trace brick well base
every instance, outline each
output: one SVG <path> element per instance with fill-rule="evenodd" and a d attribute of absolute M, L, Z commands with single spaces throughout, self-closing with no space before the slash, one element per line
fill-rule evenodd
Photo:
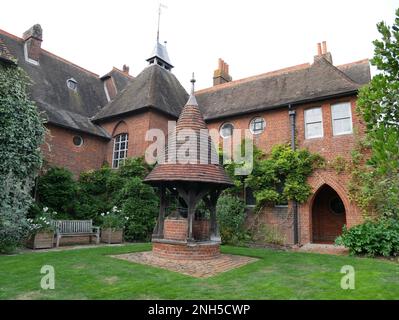
<path fill-rule="evenodd" d="M 220 256 L 220 244 L 217 242 L 211 242 L 211 241 L 196 243 L 189 244 L 184 242 L 170 242 L 172 241 L 164 242 L 161 240 L 153 240 L 152 252 L 158 257 L 174 259 L 191 260 L 195 260 L 212 259 Z"/>

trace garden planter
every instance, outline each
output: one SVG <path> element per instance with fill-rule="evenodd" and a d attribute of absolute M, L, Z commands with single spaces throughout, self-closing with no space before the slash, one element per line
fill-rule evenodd
<path fill-rule="evenodd" d="M 54 244 L 54 232 L 52 231 L 40 231 L 35 234 L 31 235 L 27 242 L 27 247 L 33 249 L 39 249 L 52 248 Z"/>
<path fill-rule="evenodd" d="M 101 242 L 107 243 L 110 244 L 122 243 L 123 241 L 123 229 L 115 229 L 107 228 L 101 230 Z"/>

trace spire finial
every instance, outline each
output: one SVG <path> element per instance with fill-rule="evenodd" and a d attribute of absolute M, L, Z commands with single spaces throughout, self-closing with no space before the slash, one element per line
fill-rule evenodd
<path fill-rule="evenodd" d="M 159 43 L 159 39 L 160 25 L 161 12 L 161 8 L 167 8 L 167 6 L 163 5 L 160 0 L 159 4 L 158 13 L 158 18 L 157 35 L 157 43 Z"/>
<path fill-rule="evenodd" d="M 193 106 L 198 106 L 194 93 L 194 88 L 196 80 L 195 81 L 194 75 L 194 71 L 192 74 L 192 79 L 190 81 L 192 84 L 191 92 L 188 100 L 186 104 L 186 105 Z"/>
<path fill-rule="evenodd" d="M 196 80 L 195 81 L 194 71 L 192 74 L 192 79 L 189 81 L 192 83 L 191 94 L 192 95 L 194 95 L 195 84 Z"/>

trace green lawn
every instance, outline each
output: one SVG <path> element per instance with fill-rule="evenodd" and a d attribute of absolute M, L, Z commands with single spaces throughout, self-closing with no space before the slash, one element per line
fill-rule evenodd
<path fill-rule="evenodd" d="M 399 264 L 391 262 L 378 260 L 307 253 L 299 253 L 276 251 L 264 249 L 251 249 L 226 246 L 222 248 L 223 253 L 237 254 L 258 257 L 259 261 L 208 279 L 198 279 L 168 271 L 112 258 L 107 255 L 114 254 L 150 250 L 150 244 L 132 244 L 120 247 L 104 247 L 53 252 L 27 253 L 11 256 L 0 256 L 0 299 L 399 299 Z M 43 265 L 53 265 L 56 273 L 56 290 L 40 290 L 40 270 Z M 343 275 L 339 271 L 343 265 L 352 265 L 356 272 L 356 290 L 343 290 L 340 286 L 340 280 Z"/>

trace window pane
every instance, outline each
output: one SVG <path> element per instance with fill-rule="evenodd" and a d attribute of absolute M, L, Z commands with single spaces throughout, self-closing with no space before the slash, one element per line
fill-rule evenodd
<path fill-rule="evenodd" d="M 350 103 L 342 103 L 340 104 L 336 104 L 331 106 L 332 113 L 332 117 L 333 119 L 346 118 L 351 117 Z"/>
<path fill-rule="evenodd" d="M 114 160 L 113 163 L 113 168 L 117 168 L 118 166 L 118 160 Z"/>
<path fill-rule="evenodd" d="M 265 127 L 265 120 L 262 118 L 256 118 L 252 120 L 250 124 L 250 128 L 252 133 L 259 133 L 263 132 L 263 131 Z"/>
<path fill-rule="evenodd" d="M 352 133 L 351 118 L 346 118 L 344 119 L 333 120 L 333 129 L 334 135 L 337 135 L 347 133 Z"/>
<path fill-rule="evenodd" d="M 305 123 L 320 122 L 322 121 L 322 113 L 321 108 L 312 108 L 314 109 L 309 109 L 305 110 Z"/>
<path fill-rule="evenodd" d="M 322 123 L 320 122 L 316 123 L 311 123 L 306 125 L 306 138 L 310 138 L 321 137 L 323 136 L 323 132 Z"/>
<path fill-rule="evenodd" d="M 222 137 L 228 137 L 232 135 L 233 130 L 233 126 L 230 124 L 225 124 L 222 126 L 221 133 Z"/>

